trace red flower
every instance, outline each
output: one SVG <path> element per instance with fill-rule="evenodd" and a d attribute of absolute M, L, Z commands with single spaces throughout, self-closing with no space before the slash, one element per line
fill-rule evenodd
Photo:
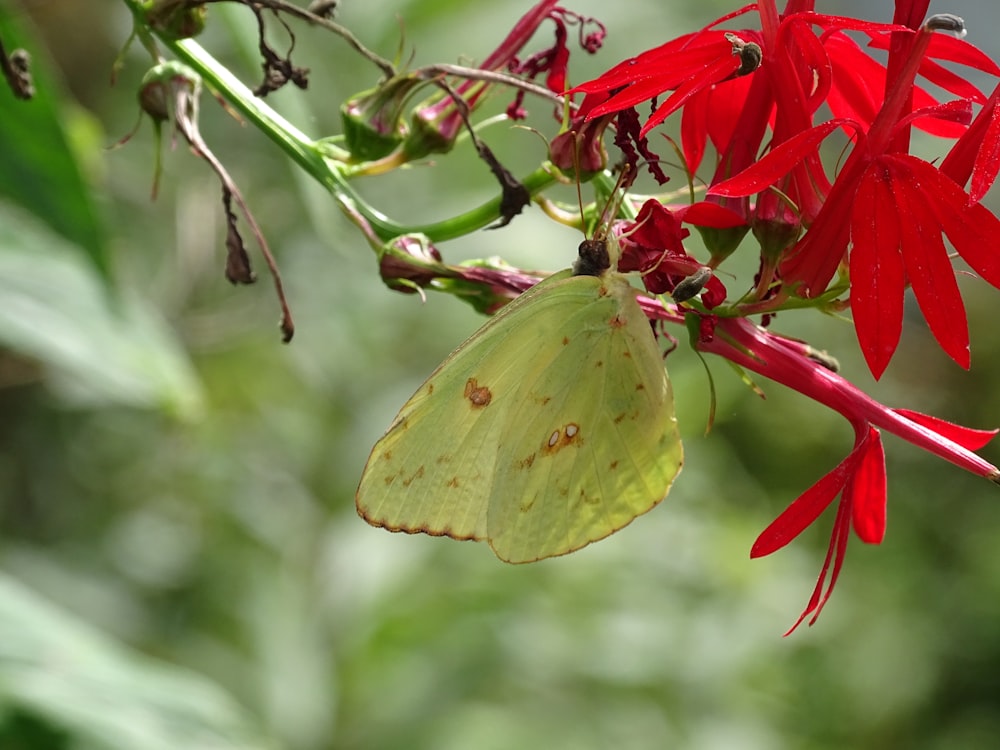
<path fill-rule="evenodd" d="M 667 91 L 673 91 L 639 130 L 640 138 L 682 106 L 681 145 L 689 174 L 699 167 L 709 138 L 719 154 L 710 186 L 752 167 L 767 139 L 772 149 L 811 127 L 813 115 L 830 94 L 843 91 L 834 85 L 834 71 L 843 71 L 857 61 L 856 45 L 842 44 L 842 29 L 858 30 L 877 38 L 906 27 L 814 13 L 812 0 L 789 1 L 784 16 L 779 16 L 774 0 L 762 0 L 717 20 L 700 32 L 684 36 L 621 63 L 593 81 L 579 86 L 576 90 L 608 95 L 608 100 L 591 110 L 594 117 L 623 111 Z M 763 265 L 754 297 L 759 300 L 771 295 L 773 275 L 781 254 L 799 238 L 802 227 L 811 225 L 831 187 L 819 157 L 817 141 L 811 151 L 799 154 L 758 199 L 755 209 L 750 207 L 749 194 L 710 192 L 706 199 L 744 217 L 742 228 L 701 231 L 715 267 L 735 249 L 750 225 L 762 246 Z M 760 19 L 760 30 L 741 30 L 729 33 L 713 29 L 720 23 L 743 15 L 755 9 Z M 851 59 L 841 63 L 833 59 L 842 48 Z M 867 100 L 863 97 L 841 94 L 839 101 Z M 812 27 L 825 30 L 824 38 L 817 38 Z"/>
<path fill-rule="evenodd" d="M 971 451 L 984 447 L 999 431 L 970 429 L 915 412 L 891 409 L 877 402 L 809 356 L 805 345 L 770 333 L 742 318 L 719 318 L 712 337 L 699 340 L 698 350 L 721 355 L 742 367 L 786 385 L 841 413 L 854 426 L 855 447 L 843 461 L 805 492 L 759 535 L 750 552 L 753 559 L 779 550 L 812 524 L 839 494 L 840 499 L 826 558 L 810 601 L 790 632 L 809 616 L 814 623 L 832 591 L 842 567 L 851 530 L 865 543 L 879 544 L 886 531 L 886 474 L 879 427 L 971 472 L 1000 484 L 1000 470 Z"/>
<path fill-rule="evenodd" d="M 831 88 L 826 100 L 835 117 L 847 118 L 870 126 L 881 109 L 885 94 L 892 82 L 886 67 L 871 57 L 854 41 L 840 32 L 825 35 L 823 41 L 832 65 Z M 932 60 L 938 59 L 961 64 L 992 75 L 1000 75 L 1000 68 L 982 52 L 963 40 L 948 35 L 933 35 L 930 40 L 925 57 L 921 60 L 918 73 L 920 77 L 962 99 L 984 104 L 987 99 L 976 86 Z M 967 129 L 959 123 L 930 119 L 915 121 L 914 126 L 931 134 L 948 138 L 958 138 Z M 923 87 L 913 85 L 911 110 L 927 109 L 938 103 Z M 887 50 L 891 48 L 890 37 L 869 32 L 869 48 Z"/>
<path fill-rule="evenodd" d="M 752 559 L 768 555 L 782 548 L 815 521 L 837 496 L 841 496 L 827 553 L 815 588 L 805 609 L 785 635 L 791 634 L 807 616 L 812 615 L 809 625 L 815 622 L 833 589 L 841 571 L 852 525 L 859 539 L 870 544 L 880 544 L 884 537 L 886 526 L 886 480 L 884 454 L 879 431 L 862 421 L 854 424 L 856 437 L 855 447 L 842 462 L 799 497 L 761 533 L 753 545 L 750 555 Z"/>
<path fill-rule="evenodd" d="M 851 303 L 859 343 L 872 373 L 879 378 L 898 345 L 902 327 L 904 288 L 908 281 L 933 335 L 946 353 L 964 369 L 970 366 L 969 337 L 964 306 L 942 233 L 976 272 L 991 285 L 1000 288 L 1000 220 L 978 203 L 969 203 L 969 197 L 959 186 L 929 163 L 907 154 L 882 155 L 868 166 L 858 182 L 850 218 L 853 247 L 850 255 Z"/>
<path fill-rule="evenodd" d="M 619 112 L 656 97 L 666 91 L 675 91 L 652 115 L 643 126 L 640 132 L 641 137 L 665 119 L 695 93 L 739 74 L 744 65 L 745 42 L 733 33 L 720 31 L 705 31 L 683 36 L 622 62 L 592 81 L 577 86 L 568 93 L 610 93 L 609 99 L 591 112 L 592 117 Z M 760 49 L 757 45 L 758 61 Z"/>
<path fill-rule="evenodd" d="M 903 295 L 907 283 L 912 285 L 923 314 L 942 348 L 962 367 L 969 367 L 968 334 L 964 308 L 941 235 L 946 235 L 960 255 L 988 282 L 1000 288 L 1000 219 L 969 199 L 961 187 L 929 163 L 892 149 L 915 118 L 929 115 L 960 121 L 967 117 L 969 103 L 961 101 L 907 114 L 913 81 L 932 36 L 933 26 L 924 26 L 909 49 L 907 59 L 867 134 L 862 123 L 837 119 L 794 136 L 734 179 L 712 187 L 709 192 L 730 196 L 751 194 L 765 189 L 807 155 L 814 153 L 819 142 L 837 127 L 851 126 L 857 132 L 856 145 L 810 228 L 783 260 L 780 270 L 785 289 L 809 298 L 822 294 L 845 257 L 849 243 L 853 244 L 850 260 L 851 302 L 859 343 L 872 373 L 880 378 L 898 345 L 902 325 Z"/>
<path fill-rule="evenodd" d="M 625 225 L 619 238 L 621 253 L 619 268 L 622 272 L 641 271 L 644 285 L 653 294 L 673 293 L 678 284 L 704 269 L 704 265 L 688 254 L 681 242 L 691 233 L 680 225 L 686 209 L 672 212 L 655 199 L 649 199 L 643 204 L 635 221 Z M 702 301 L 708 309 L 720 305 L 726 298 L 726 289 L 717 277 L 710 276 L 705 279 Z M 720 212 L 725 211 L 715 206 L 709 207 Z"/>

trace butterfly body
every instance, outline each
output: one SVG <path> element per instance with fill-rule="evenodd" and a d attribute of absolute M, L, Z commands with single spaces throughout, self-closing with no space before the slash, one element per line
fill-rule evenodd
<path fill-rule="evenodd" d="M 611 534 L 656 505 L 666 495 L 683 459 L 673 408 L 672 392 L 653 333 L 635 298 L 636 291 L 623 275 L 607 268 L 597 275 L 574 275 L 569 270 L 548 278 L 510 303 L 450 355 L 410 399 L 372 451 L 357 493 L 358 512 L 370 523 L 388 529 L 487 541 L 500 559 L 518 564 L 567 553 Z"/>

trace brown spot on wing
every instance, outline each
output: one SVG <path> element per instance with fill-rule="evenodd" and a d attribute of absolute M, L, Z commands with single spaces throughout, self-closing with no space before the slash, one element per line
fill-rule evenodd
<path fill-rule="evenodd" d="M 424 475 L 424 468 L 422 464 L 411 476 L 402 480 L 403 486 L 408 488 L 414 481 L 423 477 Z"/>
<path fill-rule="evenodd" d="M 620 315 L 616 314 L 609 322 L 610 328 L 623 328 L 626 324 L 626 320 Z"/>
<path fill-rule="evenodd" d="M 601 502 L 601 498 L 596 495 L 588 495 L 585 489 L 581 488 L 578 493 L 572 505 L 573 508 L 579 508 L 585 505 L 599 505 Z"/>
<path fill-rule="evenodd" d="M 525 458 L 514 463 L 514 468 L 522 470 L 531 468 L 534 462 L 536 457 L 536 453 L 533 453 Z"/>
<path fill-rule="evenodd" d="M 492 394 L 489 388 L 485 386 L 480 386 L 476 378 L 468 378 L 464 392 L 464 396 L 470 403 L 473 408 L 483 408 L 489 405 L 492 400 Z"/>
<path fill-rule="evenodd" d="M 563 426 L 552 431 L 542 447 L 542 455 L 551 455 L 570 445 L 578 445 L 582 443 L 580 425 L 571 422 Z"/>

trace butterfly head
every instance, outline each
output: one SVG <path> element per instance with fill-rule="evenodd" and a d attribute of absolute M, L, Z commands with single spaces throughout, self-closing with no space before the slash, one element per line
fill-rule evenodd
<path fill-rule="evenodd" d="M 583 240 L 580 244 L 578 250 L 578 258 L 572 267 L 575 276 L 601 276 L 611 267 L 612 263 L 609 251 L 609 241 L 602 236 Z"/>

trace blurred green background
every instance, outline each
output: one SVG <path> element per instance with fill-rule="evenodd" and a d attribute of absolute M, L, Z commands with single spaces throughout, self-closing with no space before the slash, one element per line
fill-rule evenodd
<path fill-rule="evenodd" d="M 761 401 L 713 361 L 720 406 L 712 433 L 704 436 L 709 400 L 703 365 L 683 346 L 670 358 L 687 463 L 668 500 L 617 535 L 570 556 L 527 566 L 505 566 L 484 546 L 372 530 L 356 517 L 352 496 L 370 446 L 417 384 L 483 320 L 455 298 L 396 295 L 381 284 L 371 251 L 322 190 L 301 176 L 268 140 L 203 98 L 202 132 L 243 189 L 280 260 L 299 331 L 291 346 L 280 345 L 273 292 L 262 263 L 256 287 L 232 288 L 222 277 L 224 228 L 215 178 L 182 144 L 166 152 L 160 195 L 151 203 L 154 145 L 148 121 L 125 147 L 108 150 L 136 121 L 135 91 L 149 61 L 135 48 L 112 88 L 111 65 L 131 28 L 126 7 L 112 0 L 0 3 L 3 43 L 32 50 L 39 98 L 25 106 L 0 93 L 0 729 L 0 748 L 264 748 L 497 748 L 993 748 L 1000 736 L 1000 490 L 888 436 L 890 531 L 880 548 L 852 542 L 837 591 L 818 624 L 781 639 L 808 599 L 825 551 L 832 515 L 771 559 L 749 561 L 749 545 L 777 513 L 851 449 L 851 430 L 838 416 L 764 381 Z M 781 315 L 775 326 L 839 357 L 844 375 L 886 402 L 978 427 L 1000 426 L 995 291 L 964 278 L 973 335 L 973 372 L 960 371 L 939 351 L 916 313 L 887 376 L 876 385 L 863 368 L 849 324 L 815 314 Z M 339 19 L 372 48 L 391 58 L 405 33 L 402 57 L 417 64 L 482 59 L 531 3 L 343 0 Z M 495 186 L 466 144 L 449 157 L 358 184 L 370 201 L 401 221 L 423 222 L 451 216 L 492 196 Z M 312 137 L 339 132 L 338 103 L 375 83 L 376 73 L 331 36 L 299 27 L 296 61 L 313 69 L 308 92 L 281 91 L 268 101 Z M 730 2 L 585 1 L 571 7 L 604 19 L 610 33 L 604 52 L 574 68 L 577 80 L 733 9 Z M 579 238 L 532 209 L 503 231 L 483 232 L 441 247 L 448 260 L 499 255 L 518 266 L 556 269 L 570 264 Z M 215 6 L 202 43 L 251 85 L 260 77 L 250 16 Z M 530 132 L 499 126 L 486 132 L 504 162 L 521 174 L 543 159 L 543 142 Z M 966 16 L 972 42 L 989 50 L 1000 12 L 992 3 L 956 2 L 932 9 Z M 538 127 L 550 129 L 545 106 L 530 101 Z M 819 9 L 836 14 L 863 4 L 830 1 Z M 114 269 L 110 285 L 95 271 L 94 258 Z"/>

